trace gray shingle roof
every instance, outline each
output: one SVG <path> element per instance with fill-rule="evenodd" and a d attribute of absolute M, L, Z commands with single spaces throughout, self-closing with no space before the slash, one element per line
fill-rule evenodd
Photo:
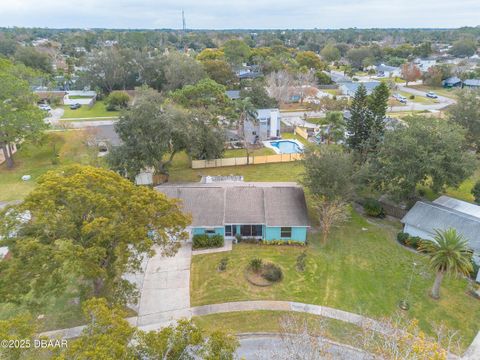
<path fill-rule="evenodd" d="M 434 235 L 436 229 L 441 230 L 445 230 L 449 228 L 454 228 L 468 240 L 471 247 L 475 252 L 480 252 L 480 218 L 475 217 L 470 215 L 437 203 L 418 201 L 402 219 L 402 223 L 413 226 Z"/>
<path fill-rule="evenodd" d="M 225 224 L 265 224 L 265 219 L 264 196 L 262 188 L 250 187 L 235 187 L 226 189 L 225 200 Z"/>
<path fill-rule="evenodd" d="M 264 194 L 266 219 L 266 223 L 271 226 L 284 226 L 287 218 L 288 220 L 288 226 L 305 226 L 308 222 L 307 211 L 304 193 L 302 189 L 293 187 L 289 188 L 283 187 L 278 187 L 276 188 L 264 188 Z"/>
<path fill-rule="evenodd" d="M 467 86 L 469 86 L 480 87 L 480 79 L 468 79 L 464 81 L 464 85 Z"/>
<path fill-rule="evenodd" d="M 155 188 L 169 197 L 181 199 L 183 211 L 192 215 L 192 226 L 223 226 L 227 224 L 264 224 L 268 226 L 308 226 L 307 208 L 303 191 L 301 187 L 292 185 L 279 186 L 262 184 L 257 186 L 245 183 L 216 185 L 188 184 L 159 186 Z"/>
<path fill-rule="evenodd" d="M 182 210 L 192 216 L 192 226 L 223 226 L 224 210 L 224 196 L 223 192 L 218 191 L 218 188 L 176 187 L 167 187 L 162 187 L 156 188 L 171 198 L 179 198 L 182 202 Z"/>

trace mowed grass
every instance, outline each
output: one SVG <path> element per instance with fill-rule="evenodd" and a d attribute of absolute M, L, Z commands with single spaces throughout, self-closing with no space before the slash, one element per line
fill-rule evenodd
<path fill-rule="evenodd" d="M 410 85 L 409 87 L 413 89 L 422 91 L 426 92 L 430 92 L 431 91 L 436 93 L 437 95 L 455 99 L 459 90 L 458 88 L 448 88 L 432 86 L 422 85 Z"/>
<path fill-rule="evenodd" d="M 96 101 L 94 105 L 90 107 L 86 105 L 82 105 L 79 109 L 73 110 L 68 106 L 64 106 L 64 114 L 62 119 L 77 118 L 84 118 L 107 117 L 114 117 L 114 118 L 119 116 L 119 111 L 107 111 L 104 102 L 100 100 L 101 101 Z"/>
<path fill-rule="evenodd" d="M 408 106 L 408 102 L 413 102 L 423 104 L 434 104 L 438 103 L 438 100 L 425 97 L 416 95 L 415 94 L 413 99 L 409 98 L 413 95 L 407 92 L 399 91 L 398 93 L 405 97 L 407 100 L 407 104 Z"/>
<path fill-rule="evenodd" d="M 480 319 L 480 302 L 466 294 L 467 280 L 446 279 L 442 288 L 442 299 L 436 302 L 428 296 L 434 277 L 428 269 L 424 258 L 405 249 L 396 243 L 395 237 L 400 228 L 400 224 L 383 221 L 372 222 L 353 212 L 351 220 L 345 225 L 333 232 L 327 245 L 323 247 L 319 244 L 318 234 L 310 234 L 307 250 L 307 266 L 305 272 L 298 272 L 295 267 L 297 257 L 305 248 L 299 247 L 242 244 L 236 245 L 231 253 L 224 253 L 194 256 L 192 260 L 191 275 L 191 306 L 233 301 L 266 299 L 295 301 L 322 305 L 353 312 L 376 318 L 392 316 L 398 311 L 398 302 L 407 296 L 407 287 L 414 261 L 418 264 L 415 269 L 409 299 L 412 307 L 407 316 L 418 319 L 422 328 L 431 333 L 436 324 L 443 322 L 448 328 L 457 330 L 461 332 L 463 346 L 467 347 L 479 329 Z M 284 279 L 279 283 L 267 288 L 258 288 L 247 282 L 243 275 L 249 261 L 256 256 L 282 266 Z M 219 261 L 224 255 L 229 258 L 228 267 L 224 273 L 216 271 Z"/>
<path fill-rule="evenodd" d="M 25 143 L 20 146 L 18 151 L 14 156 L 15 165 L 13 169 L 8 169 L 5 164 L 0 165 L 0 201 L 4 201 L 21 200 L 34 188 L 39 177 L 46 172 L 59 166 L 75 163 L 88 164 L 97 162 L 95 149 L 89 149 L 85 142 L 87 134 L 83 131 L 71 130 L 60 132 L 50 132 L 45 135 L 45 140 L 38 144 L 31 144 Z M 28 181 L 24 181 L 20 178 L 24 175 L 31 175 L 32 179 Z M 58 152 L 58 158 L 53 154 Z"/>
<path fill-rule="evenodd" d="M 224 158 L 245 157 L 247 156 L 247 151 L 244 149 L 229 149 L 224 152 Z M 269 148 L 261 147 L 263 148 L 255 149 L 250 151 L 250 156 L 258 156 L 271 155 L 275 155 L 276 153 L 275 151 Z"/>
<path fill-rule="evenodd" d="M 303 162 L 299 161 L 267 164 L 263 165 L 253 165 L 196 169 L 191 169 L 188 157 L 185 153 L 178 153 L 175 157 L 170 169 L 170 173 L 169 182 L 196 182 L 200 180 L 202 176 L 218 176 L 239 175 L 244 176 L 245 181 L 274 181 L 294 182 L 299 180 L 303 170 Z"/>

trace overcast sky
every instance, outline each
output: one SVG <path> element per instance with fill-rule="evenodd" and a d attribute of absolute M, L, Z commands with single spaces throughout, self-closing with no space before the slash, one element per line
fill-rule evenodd
<path fill-rule="evenodd" d="M 181 11 L 184 9 L 188 29 L 223 29 L 308 28 L 346 28 L 353 27 L 364 28 L 381 27 L 426 28 L 473 26 L 480 25 L 480 0 L 248 0 L 75 0 L 0 0 L 0 26 L 11 26 L 65 28 L 181 28 Z"/>

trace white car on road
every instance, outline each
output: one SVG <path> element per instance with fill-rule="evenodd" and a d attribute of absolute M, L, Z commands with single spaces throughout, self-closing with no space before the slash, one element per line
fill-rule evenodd
<path fill-rule="evenodd" d="M 47 104 L 40 104 L 39 107 L 41 110 L 47 111 L 51 111 L 53 109 Z"/>

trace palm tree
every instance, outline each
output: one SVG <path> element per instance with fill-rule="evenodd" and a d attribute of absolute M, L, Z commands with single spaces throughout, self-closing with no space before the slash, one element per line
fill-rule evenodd
<path fill-rule="evenodd" d="M 420 251 L 428 254 L 430 268 L 436 272 L 436 275 L 433 287 L 431 291 L 431 296 L 435 299 L 439 299 L 440 295 L 440 287 L 443 279 L 446 274 L 455 276 L 468 275 L 472 270 L 472 252 L 468 245 L 467 240 L 453 228 L 445 230 L 435 230 L 436 234 L 433 240 L 427 241 L 422 241 L 419 247 Z"/>
<path fill-rule="evenodd" d="M 238 133 L 239 137 L 243 140 L 244 146 L 247 153 L 247 165 L 249 162 L 249 157 L 250 157 L 248 140 L 247 136 L 245 132 L 245 122 L 250 119 L 255 125 L 258 124 L 257 111 L 251 100 L 247 96 L 247 98 L 240 100 L 236 103 L 236 109 L 239 114 L 238 129 Z"/>

